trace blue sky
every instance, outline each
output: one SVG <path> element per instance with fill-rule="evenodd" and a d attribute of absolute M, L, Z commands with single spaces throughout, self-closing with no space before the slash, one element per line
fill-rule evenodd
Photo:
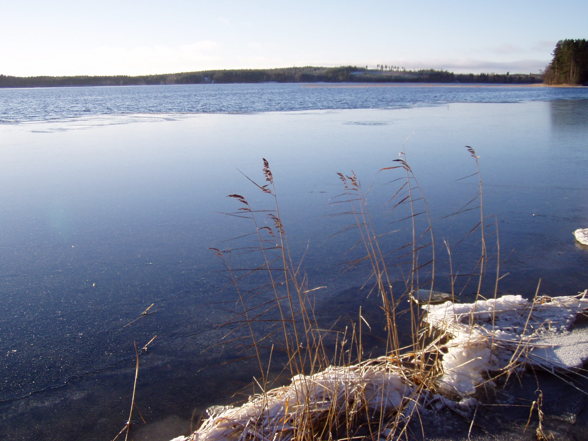
<path fill-rule="evenodd" d="M 555 42 L 565 38 L 588 38 L 588 2 L 584 0 L 535 1 L 519 0 L 420 1 L 372 0 L 355 1 L 207 0 L 75 0 L 0 0 L 0 74 L 11 75 L 145 74 L 230 68 L 255 68 L 315 65 L 331 66 L 347 64 L 375 66 L 379 64 L 402 66 L 408 68 L 434 68 L 462 72 L 538 72 L 549 62 Z"/>

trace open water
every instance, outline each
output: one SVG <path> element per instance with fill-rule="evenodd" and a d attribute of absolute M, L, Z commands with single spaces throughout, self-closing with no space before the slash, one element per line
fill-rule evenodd
<path fill-rule="evenodd" d="M 149 350 L 143 354 L 137 401 L 147 423 L 137 433 L 137 439 L 167 439 L 187 429 L 192 416 L 210 404 L 225 402 L 255 374 L 238 362 L 240 348 L 217 325 L 234 320 L 235 300 L 222 267 L 208 247 L 237 248 L 240 242 L 227 240 L 252 231 L 244 220 L 223 214 L 239 207 L 227 194 L 238 193 L 263 206 L 262 195 L 242 174 L 262 183 L 261 158 L 269 159 L 276 182 L 281 210 L 295 261 L 301 260 L 311 286 L 328 286 L 317 296 L 318 310 L 327 320 L 351 313 L 367 294 L 358 288 L 367 280 L 366 267 L 346 272 L 346 263 L 361 256 L 349 217 L 335 215 L 345 210 L 336 203 L 343 189 L 336 172 L 356 173 L 365 189 L 373 223 L 392 262 L 406 240 L 406 227 L 390 199 L 395 190 L 395 171 L 380 172 L 404 151 L 426 199 L 437 244 L 437 287 L 446 290 L 450 273 L 443 240 L 452 247 L 453 271 L 464 275 L 458 285 L 465 298 L 475 287 L 466 280 L 479 254 L 479 231 L 472 232 L 480 212 L 461 210 L 478 192 L 477 178 L 459 179 L 475 172 L 475 163 L 464 146 L 474 146 L 479 157 L 491 264 L 488 269 L 490 280 L 500 254 L 501 291 L 533 295 L 540 280 L 540 292 L 553 295 L 572 294 L 587 287 L 588 251 L 574 243 L 571 231 L 588 225 L 588 90 L 580 88 L 392 85 L 258 84 L 0 90 L 0 423 L 1 440 L 111 440 L 127 419 L 134 371 L 134 342 L 141 346 L 157 334 Z M 153 313 L 133 322 L 151 303 Z"/>

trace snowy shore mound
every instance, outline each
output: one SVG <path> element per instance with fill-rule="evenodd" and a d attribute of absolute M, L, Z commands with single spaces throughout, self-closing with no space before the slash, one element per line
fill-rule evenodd
<path fill-rule="evenodd" d="M 209 416 L 198 430 L 188 437 L 178 437 L 171 441 L 270 440 L 293 440 L 302 431 L 343 421 L 353 423 L 356 417 L 364 415 L 385 415 L 387 419 L 378 427 L 386 437 L 399 427 L 399 423 L 410 419 L 415 410 L 446 406 L 462 410 L 474 401 L 478 386 L 492 384 L 493 373 L 509 373 L 530 365 L 550 370 L 579 368 L 588 358 L 588 331 L 581 326 L 574 327 L 577 318 L 588 311 L 588 290 L 576 296 L 554 297 L 539 297 L 531 301 L 515 295 L 461 304 L 448 301 L 442 304 L 421 306 L 427 313 L 425 321 L 438 337 L 420 352 L 407 354 L 402 357 L 386 356 L 351 366 L 331 367 L 313 375 L 292 377 L 291 384 L 253 397 L 240 407 L 216 406 L 209 409 Z M 429 354 L 440 360 L 436 368 L 417 368 Z"/>
<path fill-rule="evenodd" d="M 351 413 L 359 413 L 368 409 L 394 409 L 400 407 L 411 394 L 411 388 L 403 379 L 399 371 L 395 372 L 391 365 L 381 360 L 375 362 L 345 367 L 330 367 L 323 371 L 310 376 L 299 375 L 293 378 L 290 385 L 274 389 L 251 398 L 248 402 L 239 407 L 225 406 L 215 406 L 207 410 L 209 416 L 198 430 L 190 436 L 176 438 L 171 441 L 231 440 L 235 439 L 284 440 L 293 439 L 296 433 L 314 426 L 319 421 L 328 417 L 335 421 Z"/>
<path fill-rule="evenodd" d="M 588 246 L 588 228 L 584 228 L 586 229 L 578 229 L 573 232 L 573 234 L 575 238 L 579 243 L 583 245 Z"/>
<path fill-rule="evenodd" d="M 525 365 L 532 365 L 548 369 L 572 369 L 581 367 L 588 357 L 588 333 L 586 329 L 571 330 L 576 318 L 588 310 L 588 295 L 586 291 L 577 296 L 553 297 L 539 297 L 530 302 L 519 295 L 506 295 L 496 299 L 480 300 L 473 303 L 461 304 L 450 302 L 438 305 L 428 305 L 422 306 L 428 313 L 425 319 L 433 328 L 447 334 L 446 352 L 442 357 L 442 375 L 438 383 L 443 392 L 456 394 L 463 397 L 475 393 L 476 387 L 486 380 L 489 372 L 499 372 Z"/>

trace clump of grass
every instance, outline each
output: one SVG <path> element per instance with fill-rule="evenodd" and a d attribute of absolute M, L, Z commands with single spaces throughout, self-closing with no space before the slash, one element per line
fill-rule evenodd
<path fill-rule="evenodd" d="M 437 274 L 436 242 L 428 206 L 415 175 L 405 156 L 401 155 L 391 166 L 380 169 L 380 173 L 394 174 L 391 183 L 395 186 L 389 199 L 389 206 L 396 215 L 394 227 L 408 232 L 408 242 L 389 252 L 381 243 L 388 235 L 376 232 L 369 212 L 367 194 L 355 173 L 337 173 L 344 191 L 335 198 L 335 205 L 344 206 L 342 213 L 351 217 L 363 253 L 352 263 L 369 267 L 368 283 L 378 296 L 385 323 L 386 339 L 385 354 L 372 360 L 363 360 L 362 332 L 368 324 L 360 310 L 355 321 L 342 331 L 321 328 L 315 313 L 316 295 L 323 286 L 312 286 L 303 271 L 303 264 L 293 258 L 282 216 L 273 174 L 267 159 L 262 160 L 263 183 L 246 176 L 263 197 L 251 199 L 236 193 L 227 196 L 237 202 L 237 210 L 228 214 L 249 222 L 251 233 L 239 237 L 240 245 L 225 249 L 212 248 L 213 252 L 221 259 L 236 293 L 240 312 L 230 333 L 236 338 L 248 338 L 259 372 L 256 394 L 241 408 L 215 409 L 201 430 L 209 434 L 204 439 L 279 440 L 408 439 L 420 420 L 422 405 L 445 400 L 436 395 L 448 333 L 435 332 L 423 322 L 423 312 L 415 300 L 423 290 L 433 297 Z M 479 219 L 469 233 L 479 232 L 480 254 L 473 271 L 462 275 L 455 271 L 451 246 L 447 240 L 442 241 L 448 257 L 450 296 L 454 299 L 475 279 L 475 300 L 486 298 L 482 295 L 488 263 L 487 225 L 483 205 L 483 185 L 476 151 L 468 145 L 467 149 L 475 164 L 475 172 L 466 178 L 477 177 L 477 191 L 474 197 L 452 216 L 478 209 Z M 284 369 L 292 381 L 290 387 L 271 389 L 273 377 L 270 365 L 283 361 Z M 517 347 L 510 362 L 500 374 L 507 377 L 518 368 L 521 351 Z M 493 284 L 494 298 L 498 295 L 500 279 L 499 244 L 497 239 L 496 276 Z M 458 289 L 458 278 L 466 281 Z M 425 429 L 420 425 L 421 436 L 425 438 Z M 197 431 L 190 439 L 200 439 Z M 492 309 L 492 324 L 496 317 Z"/>
<path fill-rule="evenodd" d="M 212 248 L 213 252 L 221 259 L 237 295 L 241 315 L 232 324 L 242 325 L 256 359 L 259 372 L 258 388 L 263 398 L 270 384 L 269 364 L 280 354 L 284 354 L 289 375 L 295 378 L 311 378 L 331 365 L 362 366 L 362 330 L 367 324 L 359 310 L 357 321 L 340 333 L 320 328 L 315 313 L 315 293 L 322 287 L 311 287 L 299 264 L 294 263 L 282 217 L 273 174 L 267 160 L 263 159 L 263 183 L 247 178 L 265 199 L 260 207 L 255 207 L 252 201 L 240 193 L 227 195 L 238 204 L 237 210 L 229 214 L 248 221 L 253 231 L 239 238 L 241 245 L 227 249 Z M 404 301 L 420 287 L 422 271 L 429 269 L 428 286 L 432 292 L 434 277 L 434 238 L 425 201 L 412 170 L 405 158 L 401 157 L 390 167 L 383 168 L 381 172 L 402 171 L 399 187 L 391 197 L 392 208 L 399 210 L 406 208 L 408 213 L 397 220 L 410 226 L 410 242 L 400 248 L 401 258 L 408 263 L 408 269 L 403 269 L 404 293 L 395 293 L 388 260 L 380 244 L 381 236 L 374 231 L 367 207 L 367 197 L 356 174 L 337 173 L 344 189 L 335 202 L 349 206 L 347 213 L 352 215 L 365 254 L 358 260 L 368 262 L 370 267 L 369 281 L 379 296 L 386 325 L 386 355 L 379 363 L 382 370 L 399 372 L 405 385 L 415 386 L 395 409 L 391 427 L 389 410 L 384 405 L 375 410 L 366 399 L 344 400 L 344 409 L 337 408 L 339 401 L 333 400 L 326 411 L 317 412 L 316 403 L 306 403 L 304 412 L 299 411 L 292 440 L 314 439 L 317 434 L 343 435 L 350 436 L 357 431 L 367 431 L 374 440 L 384 431 L 404 433 L 420 394 L 433 383 L 431 374 L 436 363 L 424 350 L 419 310 L 414 303 Z M 399 334 L 399 313 L 408 315 L 411 339 L 404 347 Z M 242 257 L 250 258 L 255 255 L 255 265 L 238 266 Z M 428 224 L 420 231 L 418 216 L 426 217 Z M 425 254 L 428 260 L 420 262 Z"/>
<path fill-rule="evenodd" d="M 425 390 L 431 390 L 438 364 L 421 323 L 420 310 L 414 302 L 405 302 L 424 284 L 432 293 L 435 279 L 435 241 L 427 205 L 411 167 L 403 154 L 392 166 L 381 168 L 382 173 L 402 172 L 392 182 L 398 185 L 390 198 L 391 209 L 405 212 L 396 222 L 409 227 L 409 242 L 400 247 L 393 259 L 404 287 L 403 292 L 395 292 L 389 254 L 385 254 L 381 242 L 383 236 L 375 232 L 367 205 L 367 197 L 356 174 L 337 173 L 344 189 L 334 203 L 348 206 L 344 213 L 351 215 L 363 249 L 363 255 L 355 263 L 368 262 L 370 270 L 368 281 L 379 296 L 386 325 L 386 355 L 379 361 L 382 371 L 397 371 L 411 392 L 394 410 L 394 415 L 387 415 L 391 410 L 381 406 L 375 410 L 365 399 L 343 400 L 345 409 L 338 409 L 338 400 L 331 401 L 330 407 L 316 418 L 317 410 L 310 401 L 304 407 L 306 411 L 296 413 L 298 419 L 291 440 L 316 439 L 317 434 L 347 435 L 363 430 L 370 434 L 370 439 L 377 439 L 383 433 L 406 434 L 407 424 L 418 407 L 414 405 Z M 227 249 L 212 248 L 213 252 L 221 259 L 237 295 L 241 316 L 231 324 L 243 325 L 259 370 L 259 392 L 264 398 L 270 384 L 269 366 L 276 353 L 285 354 L 286 368 L 292 378 L 311 378 L 331 365 L 362 366 L 362 330 L 366 323 L 360 311 L 357 320 L 344 332 L 336 333 L 333 347 L 327 347 L 329 332 L 320 327 L 315 315 L 315 293 L 321 287 L 311 287 L 299 264 L 294 263 L 282 217 L 273 174 L 267 160 L 263 159 L 262 173 L 264 181 L 260 183 L 245 176 L 266 200 L 259 209 L 243 194 L 228 194 L 238 205 L 237 210 L 229 214 L 249 221 L 252 233 L 237 238 L 247 243 Z M 410 340 L 401 339 L 399 315 L 408 316 L 401 323 L 408 323 Z M 256 256 L 256 265 L 240 266 L 237 262 L 244 257 L 249 258 Z"/>

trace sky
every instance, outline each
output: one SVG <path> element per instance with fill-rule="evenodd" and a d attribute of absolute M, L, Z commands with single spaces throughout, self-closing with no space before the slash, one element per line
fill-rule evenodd
<path fill-rule="evenodd" d="M 409 69 L 432 68 L 457 72 L 538 73 L 549 63 L 556 41 L 568 38 L 588 38 L 588 1 L 584 0 L 507 0 L 443 0 L 287 0 L 51 0 L 0 0 L 0 74 L 20 76 L 51 75 L 133 75 L 195 71 L 213 69 L 352 65 L 375 67 L 381 64 Z"/>

